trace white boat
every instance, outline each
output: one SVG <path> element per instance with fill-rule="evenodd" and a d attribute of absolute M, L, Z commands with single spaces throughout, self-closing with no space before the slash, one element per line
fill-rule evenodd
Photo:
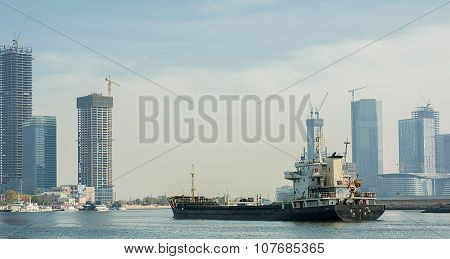
<path fill-rule="evenodd" d="M 79 209 L 73 206 L 68 206 L 64 208 L 64 211 L 78 211 Z"/>
<path fill-rule="evenodd" d="M 101 212 L 105 211 L 109 211 L 109 209 L 106 205 L 102 204 L 98 204 L 98 206 L 96 203 L 95 207 L 95 211 L 103 211 Z"/>
<path fill-rule="evenodd" d="M 20 212 L 22 209 L 24 205 L 23 202 L 20 202 L 19 201 L 15 202 L 10 208 L 12 213 L 13 212 Z"/>

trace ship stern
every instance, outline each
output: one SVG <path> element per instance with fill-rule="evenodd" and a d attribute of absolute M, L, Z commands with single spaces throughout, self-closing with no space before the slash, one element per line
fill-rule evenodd
<path fill-rule="evenodd" d="M 370 205 L 352 204 L 343 204 L 341 205 L 336 205 L 335 208 L 336 215 L 343 221 L 362 221 L 377 220 L 384 213 L 385 209 L 385 205 L 379 204 Z"/>

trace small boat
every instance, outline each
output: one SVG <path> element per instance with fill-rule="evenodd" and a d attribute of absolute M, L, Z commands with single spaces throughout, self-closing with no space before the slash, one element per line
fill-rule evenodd
<path fill-rule="evenodd" d="M 95 208 L 94 210 L 97 211 L 102 212 L 106 211 L 109 211 L 109 209 L 106 205 L 102 204 L 97 204 L 96 203 Z"/>
<path fill-rule="evenodd" d="M 78 209 L 81 211 L 95 211 L 95 204 L 89 203 L 85 203 L 87 204 L 83 205 L 84 206 Z"/>
<path fill-rule="evenodd" d="M 0 212 L 11 212 L 12 210 L 8 207 L 0 207 Z"/>

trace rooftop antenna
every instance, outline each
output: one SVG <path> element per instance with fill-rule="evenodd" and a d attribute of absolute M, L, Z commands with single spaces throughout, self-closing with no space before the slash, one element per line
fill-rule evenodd
<path fill-rule="evenodd" d="M 112 86 L 113 84 L 119 87 L 121 86 L 117 83 L 111 80 L 110 74 L 109 76 L 104 79 L 107 81 L 107 84 L 108 96 L 110 96 L 111 98 L 112 94 Z"/>
<path fill-rule="evenodd" d="M 350 91 L 347 91 L 352 93 L 352 101 L 356 100 L 355 99 L 355 91 L 361 90 L 368 87 L 367 84 L 366 86 L 354 89 L 348 90 Z"/>
<path fill-rule="evenodd" d="M 191 194 L 193 199 L 195 199 L 195 170 L 194 165 L 192 165 L 191 180 Z"/>

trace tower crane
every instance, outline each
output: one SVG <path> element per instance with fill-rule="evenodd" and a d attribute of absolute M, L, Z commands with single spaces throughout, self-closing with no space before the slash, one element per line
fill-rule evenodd
<path fill-rule="evenodd" d="M 104 79 L 107 81 L 107 84 L 108 96 L 110 96 L 111 98 L 112 94 L 112 85 L 115 85 L 119 87 L 121 86 L 117 83 L 113 81 L 112 81 L 110 76 L 109 76 Z"/>
<path fill-rule="evenodd" d="M 312 105 L 311 98 L 310 94 L 308 94 L 309 103 L 310 107 L 310 118 L 313 119 L 314 109 Z"/>
<path fill-rule="evenodd" d="M 426 103 L 426 107 L 430 107 L 431 105 L 431 100 L 426 98 L 425 97 L 421 92 L 420 94 L 421 96 L 425 103 Z"/>
<path fill-rule="evenodd" d="M 308 94 L 310 109 L 310 118 L 313 119 L 313 115 L 315 114 L 318 119 L 319 117 L 319 113 L 325 102 L 328 95 L 328 93 L 326 93 L 319 107 L 313 107 L 311 100 L 310 94 Z"/>
<path fill-rule="evenodd" d="M 352 93 L 352 101 L 354 101 L 355 97 L 354 99 L 355 93 L 355 91 L 361 90 L 368 87 L 369 86 L 366 86 L 362 87 L 354 89 L 348 90 L 350 91 L 347 91 Z"/>
<path fill-rule="evenodd" d="M 328 95 L 328 93 L 326 93 L 323 100 L 322 101 L 318 109 L 317 107 L 316 110 L 315 114 L 318 119 L 319 117 L 319 113 L 325 102 Z"/>

